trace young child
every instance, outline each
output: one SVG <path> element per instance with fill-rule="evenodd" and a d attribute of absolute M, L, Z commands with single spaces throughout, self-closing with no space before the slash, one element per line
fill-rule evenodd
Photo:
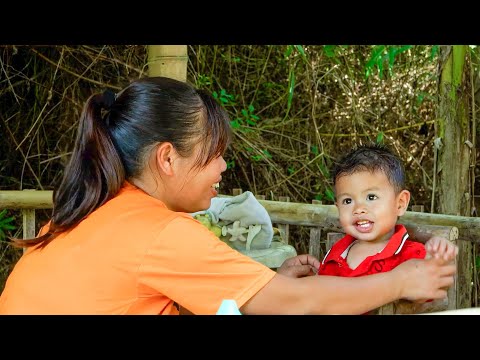
<path fill-rule="evenodd" d="M 409 240 L 409 236 L 404 226 L 397 223 L 398 217 L 403 215 L 407 209 L 410 199 L 410 192 L 405 189 L 405 177 L 402 162 L 387 147 L 377 144 L 358 146 L 343 158 L 334 168 L 332 176 L 333 177 L 335 194 L 340 223 L 346 235 L 332 246 L 322 261 L 318 274 L 354 277 L 389 271 L 408 259 L 430 256 L 441 257 L 448 261 L 453 260 L 459 249 L 447 239 L 434 237 L 425 244 Z"/>

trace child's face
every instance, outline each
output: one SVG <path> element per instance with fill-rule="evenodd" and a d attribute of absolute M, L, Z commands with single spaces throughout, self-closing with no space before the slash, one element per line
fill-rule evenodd
<path fill-rule="evenodd" d="M 335 185 L 336 197 L 336 205 L 338 209 L 340 223 L 346 233 L 359 240 L 382 242 L 388 240 L 393 234 L 397 218 L 405 213 L 410 199 L 410 194 L 407 190 L 403 190 L 400 194 L 396 195 L 393 187 L 384 173 L 380 171 L 375 172 L 361 171 L 350 175 L 346 175 L 338 178 Z"/>

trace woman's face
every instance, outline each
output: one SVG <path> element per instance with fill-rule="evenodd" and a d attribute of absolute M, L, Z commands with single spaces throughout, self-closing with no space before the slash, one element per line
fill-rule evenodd
<path fill-rule="evenodd" d="M 172 164 L 174 175 L 170 182 L 171 186 L 166 196 L 169 200 L 165 203 L 171 210 L 191 213 L 208 209 L 211 204 L 211 199 L 217 196 L 219 184 L 222 179 L 221 175 L 227 168 L 225 160 L 220 156 L 212 160 L 209 164 L 202 168 L 194 168 L 194 163 L 197 158 L 201 148 L 197 145 L 192 155 L 188 157 L 176 157 Z"/>

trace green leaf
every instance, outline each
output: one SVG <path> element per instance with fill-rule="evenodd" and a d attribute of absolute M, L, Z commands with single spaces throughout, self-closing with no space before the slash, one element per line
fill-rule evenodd
<path fill-rule="evenodd" d="M 324 45 L 323 49 L 327 57 L 335 57 L 335 51 L 336 45 Z"/>
<path fill-rule="evenodd" d="M 425 97 L 425 93 L 424 92 L 420 92 L 418 96 L 417 95 L 416 103 L 417 105 L 421 105 L 421 104 L 423 101 Z"/>
<path fill-rule="evenodd" d="M 16 219 L 12 216 L 10 217 L 6 217 L 8 212 L 7 213 L 7 209 L 3 209 L 0 213 L 0 240 L 2 241 L 4 240 L 6 236 L 5 231 L 8 230 L 14 230 L 17 228 L 12 224 L 11 223 Z"/>
<path fill-rule="evenodd" d="M 236 120 L 231 120 L 230 123 L 231 127 L 235 129 L 236 129 L 240 128 L 240 124 L 238 120 L 239 119 L 234 119 Z"/>
<path fill-rule="evenodd" d="M 377 45 L 373 47 L 371 55 L 366 65 L 366 67 L 372 67 L 377 63 L 379 58 L 381 59 L 382 57 L 382 55 L 385 49 L 385 46 L 383 45 Z"/>
<path fill-rule="evenodd" d="M 284 54 L 284 58 L 288 58 L 292 52 L 294 48 L 292 45 L 288 45 L 286 50 Z"/>
<path fill-rule="evenodd" d="M 291 107 L 292 102 L 293 98 L 294 89 L 295 83 L 295 75 L 294 71 L 292 71 L 290 72 L 289 81 L 289 89 L 287 107 L 287 114 L 288 114 Z"/>
<path fill-rule="evenodd" d="M 430 56 L 430 60 L 432 60 L 436 57 L 439 50 L 439 45 L 433 45 L 431 51 Z"/>
<path fill-rule="evenodd" d="M 396 56 L 404 52 L 409 50 L 412 46 L 413 45 L 403 45 L 405 46 L 397 47 L 393 46 L 388 48 L 388 66 L 390 74 L 393 74 L 393 68 Z"/>
<path fill-rule="evenodd" d="M 201 74 L 198 75 L 197 86 L 201 88 L 205 86 L 211 85 L 211 80 L 208 76 Z"/>
<path fill-rule="evenodd" d="M 384 59 L 382 58 L 378 58 L 376 65 L 377 65 L 378 70 L 380 79 L 384 78 L 383 77 L 383 69 L 384 71 L 383 65 Z"/>
<path fill-rule="evenodd" d="M 227 169 L 233 169 L 235 166 L 235 160 L 231 160 L 226 162 L 227 164 Z"/>
<path fill-rule="evenodd" d="M 14 230 L 17 228 L 14 226 L 9 224 L 6 224 L 2 225 L 2 228 L 8 230 Z"/>
<path fill-rule="evenodd" d="M 388 49 L 388 55 L 387 53 L 388 59 L 388 64 L 390 69 L 392 68 L 395 60 L 395 57 L 397 53 L 397 48 L 393 47 L 392 47 Z"/>
<path fill-rule="evenodd" d="M 366 67 L 365 76 L 367 79 L 371 74 L 371 67 Z"/>
<path fill-rule="evenodd" d="M 271 159 L 272 157 L 272 156 L 269 152 L 269 151 L 265 149 L 264 151 L 263 149 L 263 153 L 267 158 Z"/>
<path fill-rule="evenodd" d="M 329 178 L 330 176 L 330 174 L 328 168 L 322 162 L 318 162 L 317 165 L 321 173 L 325 178 Z"/>
<path fill-rule="evenodd" d="M 0 222 L 0 226 L 4 224 L 6 224 L 10 222 L 14 221 L 14 217 L 8 217 L 10 218 L 1 219 Z"/>
<path fill-rule="evenodd" d="M 325 191 L 325 195 L 326 199 L 327 199 L 333 202 L 335 201 L 335 198 L 333 190 L 329 188 L 328 187 Z"/>
<path fill-rule="evenodd" d="M 377 45 L 373 47 L 372 52 L 370 58 L 365 66 L 366 70 L 366 78 L 367 78 L 371 75 L 373 67 L 376 65 L 379 70 L 379 74 L 380 78 L 382 77 L 383 67 L 383 55 L 386 48 L 385 45 Z"/>
<path fill-rule="evenodd" d="M 407 51 L 412 48 L 412 45 L 405 45 L 399 48 L 398 49 L 397 54 L 399 54 Z"/>
<path fill-rule="evenodd" d="M 376 143 L 379 144 L 383 143 L 384 139 L 384 134 L 383 132 L 379 132 L 376 138 Z"/>
<path fill-rule="evenodd" d="M 302 45 L 294 45 L 297 50 L 303 57 L 306 57 L 306 54 Z"/>
<path fill-rule="evenodd" d="M 315 156 L 319 154 L 318 146 L 314 145 L 313 145 L 310 147 L 311 151 Z"/>
<path fill-rule="evenodd" d="M 303 60 L 308 63 L 307 56 L 306 58 L 306 54 L 302 45 L 294 45 L 297 50 L 301 55 Z"/>

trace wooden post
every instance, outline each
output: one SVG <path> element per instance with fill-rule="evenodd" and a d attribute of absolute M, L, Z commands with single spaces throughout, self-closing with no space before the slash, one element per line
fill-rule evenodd
<path fill-rule="evenodd" d="M 394 315 L 395 313 L 395 302 L 391 302 L 391 303 L 386 304 L 377 309 L 373 313 L 377 315 Z"/>
<path fill-rule="evenodd" d="M 278 227 L 286 244 L 289 244 L 289 225 L 287 224 L 278 224 Z M 279 199 L 279 201 L 284 202 L 289 202 L 290 200 L 289 196 L 280 196 Z"/>
<path fill-rule="evenodd" d="M 345 236 L 345 234 L 340 232 L 330 232 L 328 233 L 327 234 L 326 247 L 326 251 L 328 251 L 333 245 L 334 244 L 344 236 Z"/>
<path fill-rule="evenodd" d="M 240 188 L 234 188 L 232 191 L 232 195 L 235 196 L 241 195 L 243 192 L 244 191 Z"/>
<path fill-rule="evenodd" d="M 412 211 L 417 212 L 424 212 L 424 205 L 412 205 Z"/>
<path fill-rule="evenodd" d="M 26 208 L 28 209 L 22 209 L 23 227 L 23 239 L 30 239 L 35 237 L 36 236 L 35 221 L 35 209 L 30 209 Z M 25 189 L 22 191 L 35 191 L 35 189 Z M 25 252 L 25 247 L 24 250 Z"/>
<path fill-rule="evenodd" d="M 310 229 L 309 250 L 309 254 L 314 256 L 318 259 L 320 259 L 321 249 L 321 227 L 313 227 Z M 316 204 L 321 205 L 322 203 L 321 201 L 317 200 L 312 200 L 312 204 Z"/>
<path fill-rule="evenodd" d="M 187 77 L 188 50 L 187 45 L 148 45 L 148 76 L 165 76 L 185 82 Z"/>

